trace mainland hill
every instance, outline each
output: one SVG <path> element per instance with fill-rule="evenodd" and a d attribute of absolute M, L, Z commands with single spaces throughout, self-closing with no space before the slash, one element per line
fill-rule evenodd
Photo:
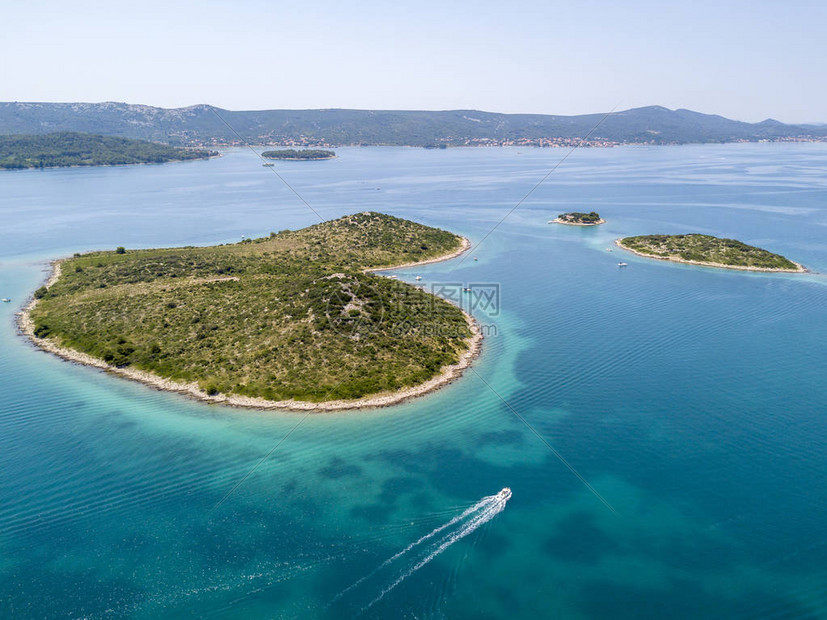
<path fill-rule="evenodd" d="M 38 103 L 0 102 L 0 134 L 40 134 L 61 131 L 85 132 L 164 142 L 176 145 L 239 144 L 242 140 L 253 144 L 298 146 L 355 145 L 457 146 L 503 144 L 564 145 L 584 139 L 605 114 L 567 116 L 534 114 L 501 114 L 474 110 L 422 111 L 360 110 L 336 109 L 231 111 L 203 104 L 173 109 L 123 103 Z M 758 123 L 748 123 L 683 109 L 671 110 L 658 105 L 616 112 L 608 116 L 588 139 L 587 146 L 633 143 L 658 144 L 706 143 L 770 140 L 819 140 L 827 138 L 827 125 L 788 125 L 771 119 Z"/>
<path fill-rule="evenodd" d="M 466 241 L 452 233 L 383 214 L 369 212 L 351 215 L 296 231 L 282 231 L 263 238 L 219 246 L 94 252 L 60 261 L 56 278 L 35 293 L 36 303 L 25 312 L 20 324 L 39 346 L 73 360 L 109 369 L 157 386 L 247 406 L 310 408 L 327 402 L 329 409 L 390 403 L 444 384 L 466 365 L 477 348 L 478 336 L 472 333 L 472 320 L 458 307 L 415 286 L 369 272 L 373 269 L 448 258 L 464 250 Z"/>

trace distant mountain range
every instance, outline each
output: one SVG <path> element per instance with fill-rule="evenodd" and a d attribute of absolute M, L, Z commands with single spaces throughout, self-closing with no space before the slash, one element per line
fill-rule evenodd
<path fill-rule="evenodd" d="M 170 109 L 121 103 L 34 103 L 0 102 L 0 135 L 19 134 L 40 134 L 61 131 L 85 132 L 164 142 L 174 145 L 210 145 L 248 143 L 272 145 L 398 145 L 421 146 L 444 145 L 533 144 L 541 146 L 565 145 L 579 142 L 604 118 L 603 114 L 568 116 L 529 114 L 502 114 L 469 110 L 441 111 L 386 111 L 334 109 L 294 110 L 229 111 L 207 105 Z M 611 113 L 590 135 L 588 144 L 596 146 L 629 143 L 669 144 L 772 140 L 827 140 L 827 125 L 789 125 L 770 119 L 757 123 L 748 123 L 682 109 L 671 110 L 658 105 Z"/>

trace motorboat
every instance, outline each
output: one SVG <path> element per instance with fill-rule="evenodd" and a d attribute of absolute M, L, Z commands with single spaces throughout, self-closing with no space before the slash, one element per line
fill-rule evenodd
<path fill-rule="evenodd" d="M 619 267 L 626 267 L 629 265 L 625 262 L 618 262 L 617 265 Z"/>
<path fill-rule="evenodd" d="M 512 496 L 512 492 L 510 488 L 509 487 L 505 487 L 497 494 L 497 498 L 501 500 L 505 501 L 511 498 Z"/>

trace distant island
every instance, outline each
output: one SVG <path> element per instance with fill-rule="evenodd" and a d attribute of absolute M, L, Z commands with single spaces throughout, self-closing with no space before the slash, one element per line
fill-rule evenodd
<path fill-rule="evenodd" d="M 284 160 L 315 160 L 330 159 L 336 157 L 335 152 L 330 150 L 310 149 L 294 150 L 296 149 L 286 149 L 284 150 L 276 150 L 266 151 L 262 153 L 262 157 L 269 159 Z"/>
<path fill-rule="evenodd" d="M 458 307 L 415 286 L 371 272 L 376 270 L 449 259 L 469 248 L 467 240 L 452 233 L 383 214 L 366 211 L 299 230 L 272 233 L 267 237 L 222 246 L 93 252 L 58 261 L 50 281 L 35 292 L 33 303 L 21 314 L 20 327 L 39 347 L 68 359 L 103 368 L 158 387 L 209 400 L 248 407 L 331 410 L 391 404 L 440 387 L 458 375 L 478 351 L 481 337 L 472 318 Z"/>
<path fill-rule="evenodd" d="M 588 213 L 576 212 L 570 212 L 561 214 L 555 219 L 550 221 L 550 223 L 555 223 L 580 226 L 593 226 L 605 223 L 605 220 L 601 218 L 597 212 L 592 211 Z"/>
<path fill-rule="evenodd" d="M 782 256 L 757 247 L 751 246 L 737 240 L 698 234 L 684 234 L 680 235 L 652 235 L 625 237 L 616 241 L 618 246 L 641 256 L 663 260 L 706 266 L 755 271 L 790 272 L 802 272 L 807 271 L 803 266 Z"/>
<path fill-rule="evenodd" d="M 59 131 L 79 131 L 150 140 L 172 144 L 205 147 L 258 145 L 289 148 L 323 148 L 370 145 L 435 147 L 439 148 L 461 146 L 610 147 L 627 144 L 667 144 L 778 141 L 822 141 L 827 139 L 827 126 L 811 124 L 793 125 L 770 119 L 756 123 L 748 123 L 684 109 L 669 109 L 656 105 L 614 112 L 563 116 L 546 114 L 506 114 L 469 109 L 440 111 L 325 109 L 227 110 L 204 104 L 180 108 L 164 108 L 115 102 L 90 103 L 0 102 L 0 134 L 38 134 Z"/>
<path fill-rule="evenodd" d="M 159 163 L 207 158 L 219 155 L 216 151 L 182 148 L 141 140 L 74 132 L 59 132 L 40 135 L 20 135 L 0 136 L 0 169 L 13 169 L 138 164 Z"/>

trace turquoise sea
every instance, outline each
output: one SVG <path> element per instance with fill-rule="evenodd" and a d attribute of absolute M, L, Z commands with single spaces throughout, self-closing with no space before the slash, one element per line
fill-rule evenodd
<path fill-rule="evenodd" d="M 490 332 L 474 371 L 434 394 L 399 406 L 361 412 L 309 415 L 248 411 L 200 403 L 70 364 L 36 350 L 15 333 L 14 314 L 45 277 L 49 259 L 93 249 L 212 244 L 313 224 L 318 217 L 247 149 L 230 149 L 220 159 L 168 165 L 0 172 L 0 296 L 13 299 L 0 307 L 0 618 L 827 618 L 827 276 L 827 144 L 752 144 L 576 150 L 469 258 L 398 272 L 406 280 L 498 287 L 498 304 L 474 310 Z M 464 149 L 348 148 L 328 162 L 279 162 L 275 168 L 323 218 L 374 209 L 449 229 L 479 242 L 565 153 L 554 149 Z M 806 275 L 755 274 L 668 264 L 607 250 L 620 235 L 697 232 L 729 236 L 787 255 L 814 270 Z M 548 225 L 548 220 L 567 210 L 599 211 L 609 222 L 595 229 Z M 508 485 L 514 494 L 504 507 L 486 499 Z"/>

